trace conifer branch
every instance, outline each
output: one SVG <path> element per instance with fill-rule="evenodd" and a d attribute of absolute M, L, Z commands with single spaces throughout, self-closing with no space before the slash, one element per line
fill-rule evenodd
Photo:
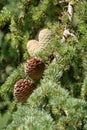
<path fill-rule="evenodd" d="M 12 93 L 13 86 L 16 81 L 21 78 L 25 77 L 24 70 L 24 68 L 23 64 L 21 65 L 15 70 L 13 72 L 7 79 L 7 81 L 1 86 L 0 91 L 0 95 L 2 95 L 3 96 L 7 94 L 8 96 L 11 91 Z"/>

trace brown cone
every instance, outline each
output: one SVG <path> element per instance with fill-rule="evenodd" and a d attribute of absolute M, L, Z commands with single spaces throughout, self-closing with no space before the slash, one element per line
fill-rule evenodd
<path fill-rule="evenodd" d="M 18 101 L 23 102 L 25 102 L 27 99 L 31 94 L 36 87 L 35 87 L 34 83 L 33 83 L 30 81 L 25 79 L 21 79 L 15 83 L 14 88 L 14 95 Z"/>
<path fill-rule="evenodd" d="M 41 58 L 33 57 L 35 58 L 28 59 L 25 64 L 24 66 L 25 70 L 25 71 L 31 79 L 35 80 L 39 80 L 42 76 L 45 68 L 45 65 Z"/>

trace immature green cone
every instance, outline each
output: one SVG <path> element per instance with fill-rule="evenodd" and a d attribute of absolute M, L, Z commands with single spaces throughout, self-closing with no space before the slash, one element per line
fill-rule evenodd
<path fill-rule="evenodd" d="M 45 67 L 45 65 L 42 59 L 41 58 L 33 57 L 35 58 L 28 59 L 25 64 L 25 66 L 24 64 L 25 71 L 30 78 L 34 80 L 38 80 L 42 77 Z"/>
<path fill-rule="evenodd" d="M 15 83 L 14 88 L 14 95 L 17 100 L 21 102 L 25 102 L 32 93 L 35 88 L 36 88 L 35 84 L 28 80 L 24 79 L 21 79 Z"/>
<path fill-rule="evenodd" d="M 30 55 L 30 56 L 34 56 L 36 52 L 38 52 L 40 50 L 40 46 L 38 41 L 36 40 L 30 40 L 29 42 L 28 40 L 27 46 L 27 50 Z"/>
<path fill-rule="evenodd" d="M 39 38 L 38 36 L 39 42 L 39 44 L 41 44 L 42 49 L 44 46 L 45 48 L 47 44 L 51 41 L 53 36 L 51 30 L 47 29 L 44 29 L 40 31 L 39 34 Z"/>
<path fill-rule="evenodd" d="M 27 50 L 30 55 L 31 56 L 35 56 L 36 53 L 40 51 L 41 51 L 41 49 L 45 48 L 48 43 L 52 40 L 52 35 L 53 37 L 51 30 L 47 29 L 44 29 L 40 31 L 39 34 L 38 39 L 39 41 L 33 39 L 28 41 L 27 46 Z"/>

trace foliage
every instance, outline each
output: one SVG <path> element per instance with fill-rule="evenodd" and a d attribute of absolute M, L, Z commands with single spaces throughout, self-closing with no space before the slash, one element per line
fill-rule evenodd
<path fill-rule="evenodd" d="M 74 12 L 74 24 L 71 23 L 68 18 L 67 7 L 70 0 L 64 2 L 60 0 L 35 0 L 37 1 L 31 0 L 22 0 L 18 1 L 16 0 L 12 1 L 8 0 L 0 1 L 0 74 L 1 72 L 0 79 L 0 85 L 1 83 L 0 92 L 0 126 L 0 130 L 39 130 L 37 129 L 44 130 L 83 130 L 87 130 L 87 25 L 86 27 L 87 21 L 86 15 L 87 13 L 87 2 L 83 0 L 75 1 L 73 0 Z M 28 79 L 24 71 L 24 61 L 31 56 L 27 53 L 26 46 L 28 40 L 37 38 L 39 31 L 44 28 L 49 28 L 53 32 L 54 36 L 53 40 L 46 47 L 35 55 L 41 57 L 44 61 L 46 66 L 43 77 L 39 81 L 35 83 L 37 87 L 28 99 L 26 103 L 20 103 L 16 101 L 13 95 L 13 89 L 15 82 L 22 78 Z M 75 35 L 75 37 L 69 36 L 64 43 L 61 42 L 62 36 L 65 29 L 69 28 L 71 32 Z"/>

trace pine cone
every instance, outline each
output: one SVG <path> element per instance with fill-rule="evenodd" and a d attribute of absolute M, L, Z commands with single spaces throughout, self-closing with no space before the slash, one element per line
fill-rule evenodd
<path fill-rule="evenodd" d="M 25 70 L 25 71 L 31 79 L 35 80 L 39 80 L 42 76 L 45 68 L 45 65 L 41 58 L 33 57 L 35 58 L 28 59 L 25 64 L 24 66 Z"/>
<path fill-rule="evenodd" d="M 38 52 L 40 50 L 40 46 L 38 41 L 34 40 L 30 40 L 27 44 L 27 48 L 28 52 L 30 55 L 30 56 L 34 56 L 36 52 Z"/>
<path fill-rule="evenodd" d="M 28 41 L 27 46 L 28 54 L 29 52 L 30 56 L 34 56 L 35 54 L 36 53 L 40 51 L 41 51 L 41 49 L 45 48 L 47 44 L 51 41 L 52 37 L 52 33 L 51 30 L 47 29 L 44 29 L 40 31 L 39 34 L 39 39 L 38 37 L 39 41 L 35 40 L 32 40 Z"/>
<path fill-rule="evenodd" d="M 52 38 L 52 34 L 51 30 L 48 29 L 44 29 L 40 31 L 39 34 L 39 44 L 41 44 L 42 48 L 46 46 L 51 40 Z"/>
<path fill-rule="evenodd" d="M 36 87 L 35 87 L 34 83 L 33 83 L 30 81 L 25 79 L 21 79 L 15 83 L 14 88 L 14 95 L 18 101 L 23 102 L 25 102 L 31 94 Z"/>

